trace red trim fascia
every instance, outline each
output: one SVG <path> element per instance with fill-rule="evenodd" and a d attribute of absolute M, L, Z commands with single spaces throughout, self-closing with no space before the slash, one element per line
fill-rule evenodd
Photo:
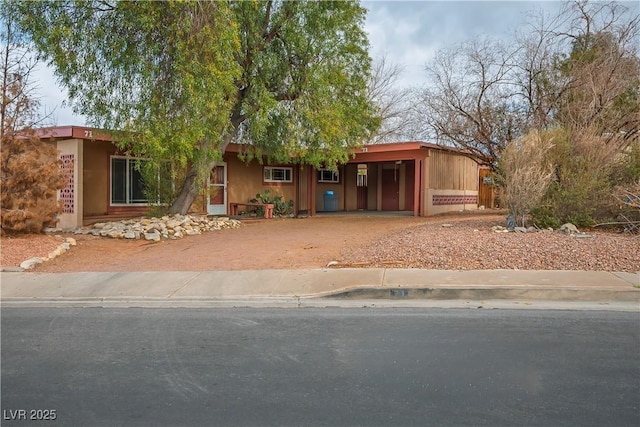
<path fill-rule="evenodd" d="M 423 151 L 411 150 L 413 151 L 397 152 L 399 151 L 391 152 L 369 152 L 356 154 L 355 158 L 349 160 L 349 163 L 362 163 L 387 162 L 391 162 L 401 160 L 415 160 L 427 157 L 427 152 Z"/>
<path fill-rule="evenodd" d="M 52 140 L 68 139 L 72 138 L 77 139 L 100 141 L 114 142 L 112 136 L 106 131 L 89 127 L 79 126 L 61 126 L 59 127 L 54 127 L 40 128 L 35 130 L 37 136 L 41 139 L 54 139 Z"/>

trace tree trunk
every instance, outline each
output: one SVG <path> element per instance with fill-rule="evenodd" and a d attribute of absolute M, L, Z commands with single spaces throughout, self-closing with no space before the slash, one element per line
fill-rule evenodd
<path fill-rule="evenodd" d="M 191 163 L 188 168 L 187 174 L 183 183 L 180 193 L 169 209 L 169 214 L 178 214 L 185 215 L 188 211 L 193 203 L 200 193 L 201 189 L 198 184 L 198 171 L 197 166 L 193 163 Z M 220 149 L 223 155 L 234 136 L 234 132 L 232 131 L 225 136 L 224 141 Z M 210 171 L 216 166 L 217 162 L 214 160 L 208 164 L 208 171 Z"/>
<path fill-rule="evenodd" d="M 195 200 L 199 193 L 199 189 L 197 185 L 197 170 L 194 164 L 189 164 L 188 171 L 182 186 L 180 193 L 169 209 L 169 214 L 178 214 L 185 215 Z"/>

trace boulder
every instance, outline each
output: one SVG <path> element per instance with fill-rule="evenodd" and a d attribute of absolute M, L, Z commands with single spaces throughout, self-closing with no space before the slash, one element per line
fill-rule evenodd
<path fill-rule="evenodd" d="M 564 233 L 567 234 L 575 234 L 580 233 L 578 229 L 574 224 L 570 223 L 565 223 L 560 227 L 559 231 Z"/>
<path fill-rule="evenodd" d="M 152 241 L 156 241 L 154 242 L 160 241 L 161 237 L 159 233 L 157 232 L 151 232 L 149 233 L 144 233 L 144 236 L 145 240 Z"/>
<path fill-rule="evenodd" d="M 35 257 L 24 261 L 20 264 L 20 267 L 26 270 L 31 269 L 37 265 L 43 263 L 43 259 L 39 257 Z"/>

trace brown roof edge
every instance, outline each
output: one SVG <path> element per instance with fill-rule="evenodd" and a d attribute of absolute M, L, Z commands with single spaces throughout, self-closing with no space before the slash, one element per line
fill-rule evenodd
<path fill-rule="evenodd" d="M 71 139 L 73 138 L 78 139 L 113 142 L 114 140 L 110 133 L 106 131 L 89 127 L 72 125 L 68 126 L 58 126 L 41 128 L 35 129 L 36 136 L 42 139 L 50 139 L 54 140 Z"/>
<path fill-rule="evenodd" d="M 477 158 L 468 150 L 460 149 L 455 147 L 442 145 L 421 141 L 408 141 L 406 142 L 385 143 L 379 144 L 365 144 L 362 149 L 356 151 L 356 153 L 365 152 L 383 152 L 400 151 L 422 149 L 433 149 L 452 152 L 467 156 L 468 157 Z"/>

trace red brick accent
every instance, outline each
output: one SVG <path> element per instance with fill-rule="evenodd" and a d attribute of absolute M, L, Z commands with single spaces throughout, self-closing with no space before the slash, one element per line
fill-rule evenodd
<path fill-rule="evenodd" d="M 477 204 L 477 195 L 433 195 L 432 198 L 432 205 L 436 206 L 443 205 L 458 205 Z"/>

